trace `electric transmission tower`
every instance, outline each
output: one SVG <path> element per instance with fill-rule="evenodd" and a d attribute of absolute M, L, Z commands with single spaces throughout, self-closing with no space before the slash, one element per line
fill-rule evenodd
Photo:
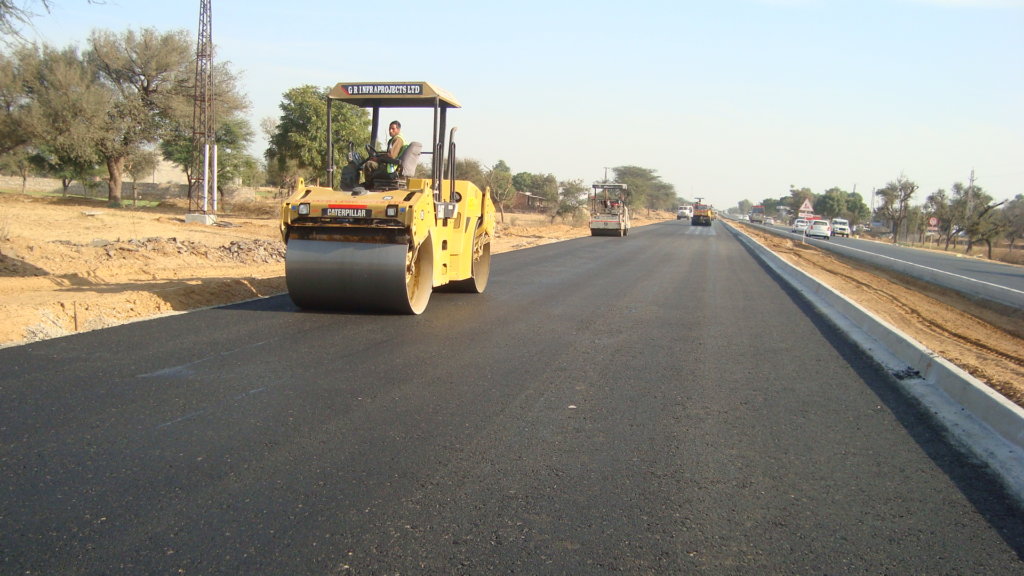
<path fill-rule="evenodd" d="M 200 0 L 200 12 L 196 59 L 194 97 L 192 161 L 189 176 L 189 214 L 216 214 L 217 206 L 216 174 L 217 166 L 214 122 L 213 65 L 213 52 L 211 0 Z"/>

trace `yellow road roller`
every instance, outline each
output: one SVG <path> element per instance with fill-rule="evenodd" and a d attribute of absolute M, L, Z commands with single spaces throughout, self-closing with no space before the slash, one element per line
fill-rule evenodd
<path fill-rule="evenodd" d="M 392 170 L 380 170 L 368 181 L 358 168 L 365 162 L 350 143 L 349 163 L 335 178 L 334 143 L 327 137 L 327 186 L 314 186 L 300 179 L 293 194 L 282 203 L 280 229 L 286 248 L 286 284 L 291 299 L 299 308 L 408 314 L 422 314 L 434 289 L 481 294 L 486 288 L 490 270 L 490 248 L 495 229 L 495 212 L 489 189 L 482 191 L 470 181 L 456 179 L 455 127 L 445 140 L 448 109 L 461 107 L 452 95 L 426 82 L 375 82 L 367 83 L 338 83 L 327 95 L 327 135 L 332 134 L 332 109 L 338 101 L 373 110 L 370 143 L 366 148 L 378 162 L 395 164 Z M 392 160 L 375 152 L 381 108 L 433 109 L 432 143 L 428 150 L 419 142 L 409 142 L 398 158 Z M 429 155 L 430 176 L 415 177 L 421 155 Z"/>

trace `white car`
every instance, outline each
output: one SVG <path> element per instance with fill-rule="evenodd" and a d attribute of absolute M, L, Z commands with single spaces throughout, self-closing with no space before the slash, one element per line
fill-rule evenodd
<path fill-rule="evenodd" d="M 790 232 L 802 234 L 806 232 L 808 225 L 808 221 L 804 219 L 795 220 Z"/>
<path fill-rule="evenodd" d="M 819 237 L 826 240 L 830 238 L 832 234 L 831 226 L 827 220 L 813 220 L 810 221 L 805 233 L 806 237 Z"/>
<path fill-rule="evenodd" d="M 840 218 L 834 218 L 831 223 L 832 231 L 832 235 L 839 236 L 850 237 L 850 228 L 848 220 Z"/>

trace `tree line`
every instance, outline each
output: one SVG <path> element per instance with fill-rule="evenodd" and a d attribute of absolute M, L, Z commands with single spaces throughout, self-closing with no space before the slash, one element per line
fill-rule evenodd
<path fill-rule="evenodd" d="M 119 206 L 124 176 L 137 179 L 151 173 L 160 157 L 180 167 L 191 180 L 193 168 L 193 122 L 196 51 L 185 30 L 162 32 L 147 28 L 119 33 L 100 30 L 92 32 L 84 50 L 20 43 L 0 54 L 0 166 L 5 172 L 19 174 L 24 179 L 30 174 L 60 178 L 66 187 L 74 180 L 85 182 L 106 173 L 109 203 Z M 218 145 L 218 181 L 227 182 L 258 170 L 257 160 L 245 152 L 255 135 L 245 115 L 250 105 L 228 63 L 214 64 L 213 85 L 216 111 L 214 128 Z"/>
<path fill-rule="evenodd" d="M 815 214 L 828 218 L 845 218 L 853 225 L 867 224 L 873 220 L 886 223 L 891 230 L 893 244 L 916 235 L 920 239 L 930 232 L 938 235 L 946 250 L 961 237 L 965 239 L 967 253 L 978 243 L 986 245 L 988 257 L 992 258 L 993 243 L 1006 240 L 1012 250 L 1017 239 L 1024 237 L 1024 195 L 1019 194 L 1013 199 L 996 202 L 990 194 L 972 182 L 966 185 L 961 182 L 954 183 L 949 191 L 939 189 L 928 195 L 922 205 L 910 204 L 920 186 L 902 174 L 873 193 L 877 204 L 873 212 L 866 204 L 860 194 L 833 187 L 820 194 L 815 194 L 808 188 L 791 187 L 788 195 L 777 198 L 764 198 L 761 203 L 769 215 L 780 210 L 795 215 L 807 200 L 812 204 Z M 752 205 L 749 200 L 742 200 L 738 206 L 740 213 L 747 213 Z"/>

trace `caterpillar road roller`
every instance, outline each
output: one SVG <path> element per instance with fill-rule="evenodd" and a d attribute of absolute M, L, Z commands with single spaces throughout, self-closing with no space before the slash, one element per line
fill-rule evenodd
<path fill-rule="evenodd" d="M 487 286 L 490 268 L 490 249 L 495 230 L 495 212 L 488 188 L 482 191 L 470 181 L 456 179 L 455 127 L 445 140 L 448 109 L 461 107 L 452 95 L 426 82 L 385 82 L 377 83 L 338 83 L 327 95 L 327 186 L 314 186 L 300 179 L 293 193 L 282 203 L 280 229 L 286 248 L 286 284 L 291 299 L 299 308 L 408 314 L 422 314 L 434 289 L 481 294 Z M 391 108 L 433 110 L 432 142 L 428 150 L 419 142 L 409 142 L 396 160 L 375 151 L 381 110 Z M 348 163 L 335 178 L 332 111 L 341 102 L 372 110 L 369 154 L 364 160 L 350 142 Z M 378 170 L 367 180 L 359 168 L 373 156 L 380 163 L 393 163 L 391 170 Z M 421 155 L 429 156 L 430 176 L 415 177 Z"/>
<path fill-rule="evenodd" d="M 624 195 L 628 185 L 619 183 L 594 183 L 591 198 L 590 230 L 592 236 L 627 236 L 630 226 L 629 212 L 624 200 Z"/>

